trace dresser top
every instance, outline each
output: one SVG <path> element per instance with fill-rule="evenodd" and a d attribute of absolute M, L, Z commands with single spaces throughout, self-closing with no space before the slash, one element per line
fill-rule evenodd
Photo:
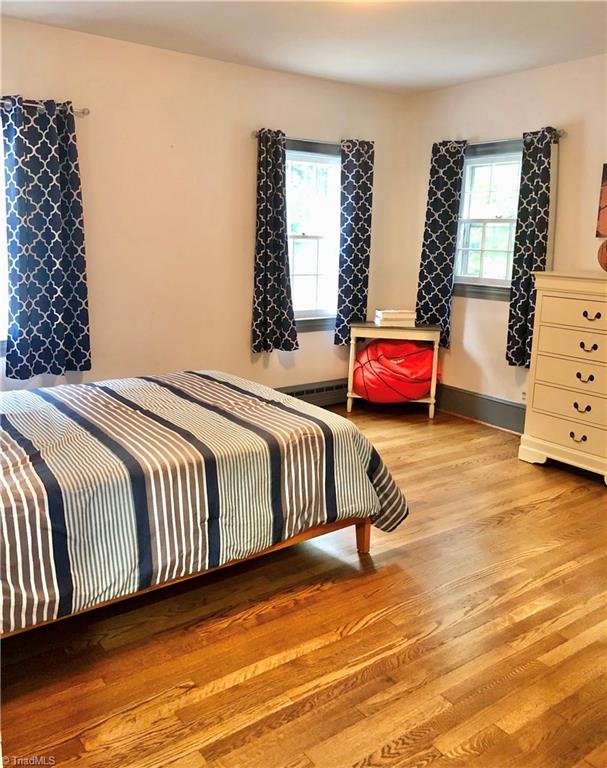
<path fill-rule="evenodd" d="M 549 292 L 561 295 L 595 296 L 603 301 L 607 299 L 607 273 L 589 271 L 585 272 L 546 272 L 533 272 L 537 289 L 544 292 Z"/>
<path fill-rule="evenodd" d="M 607 281 L 607 273 L 599 270 L 588 270 L 586 271 L 573 272 L 549 271 L 534 271 L 532 274 L 536 276 L 543 276 L 556 279 L 577 280 L 590 280 Z"/>

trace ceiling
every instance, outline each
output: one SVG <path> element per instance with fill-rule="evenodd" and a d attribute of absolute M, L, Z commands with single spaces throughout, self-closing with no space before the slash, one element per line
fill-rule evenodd
<path fill-rule="evenodd" d="M 390 3 L 376 2 L 154 2 L 144 0 L 125 2 L 72 2 L 4 0 L 2 14 L 76 30 L 227 61 L 400 91 L 435 88 L 598 54 L 607 51 L 607 2 L 553 2 L 549 0 L 536 2 L 439 2 L 416 0 Z"/>

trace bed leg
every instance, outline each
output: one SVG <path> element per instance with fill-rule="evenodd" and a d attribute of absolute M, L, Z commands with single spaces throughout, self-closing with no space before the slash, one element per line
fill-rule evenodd
<path fill-rule="evenodd" d="M 368 518 L 356 524 L 356 534 L 357 550 L 359 554 L 368 554 L 370 550 L 370 544 L 371 522 L 369 518 Z"/>

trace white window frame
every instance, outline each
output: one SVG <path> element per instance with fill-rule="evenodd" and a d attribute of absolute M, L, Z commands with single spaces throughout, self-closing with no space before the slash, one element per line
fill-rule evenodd
<path fill-rule="evenodd" d="M 480 165 L 508 163 L 514 160 L 521 161 L 522 148 L 513 148 L 514 142 L 496 142 L 492 145 L 476 145 L 477 151 L 465 157 L 464 164 L 464 173 L 457 233 L 454 278 L 454 288 L 469 286 L 482 290 L 484 288 L 509 290 L 511 285 L 512 263 L 514 240 L 516 229 L 516 218 L 472 218 L 463 216 L 466 203 L 466 191 L 469 185 L 469 177 L 474 167 Z M 504 279 L 483 277 L 461 274 L 461 250 L 468 252 L 472 249 L 461 249 L 460 245 L 463 229 L 465 224 L 483 224 L 481 247 L 479 251 L 482 271 L 483 247 L 487 224 L 510 224 L 507 271 L 510 277 Z M 465 295 L 465 290 L 458 294 Z"/>
<path fill-rule="evenodd" d="M 317 142 L 287 139 L 287 161 L 292 160 L 305 162 L 316 161 L 329 162 L 338 166 L 341 164 L 340 147 L 336 144 L 324 144 Z M 336 313 L 320 309 L 298 310 L 294 308 L 295 319 L 299 331 L 333 329 Z M 294 277 L 294 261 L 291 257 L 294 243 L 298 241 L 303 242 L 315 241 L 317 245 L 316 256 L 316 272 L 296 275 L 300 277 L 316 277 L 316 293 L 319 289 L 319 279 L 322 275 L 319 268 L 320 243 L 325 238 L 322 234 L 308 232 L 294 233 L 288 232 L 289 246 L 289 269 L 292 286 Z"/>

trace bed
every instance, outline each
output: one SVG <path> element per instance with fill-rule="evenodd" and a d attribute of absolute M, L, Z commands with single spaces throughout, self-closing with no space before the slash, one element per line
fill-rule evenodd
<path fill-rule="evenodd" d="M 131 378 L 0 394 L 0 474 L 2 630 L 4 636 L 258 555 L 348 525 L 356 525 L 359 552 L 368 551 L 370 523 L 387 532 L 397 527 L 408 515 L 407 501 L 370 443 L 352 423 L 338 415 L 241 378 L 215 371 L 186 371 L 163 376 Z"/>

